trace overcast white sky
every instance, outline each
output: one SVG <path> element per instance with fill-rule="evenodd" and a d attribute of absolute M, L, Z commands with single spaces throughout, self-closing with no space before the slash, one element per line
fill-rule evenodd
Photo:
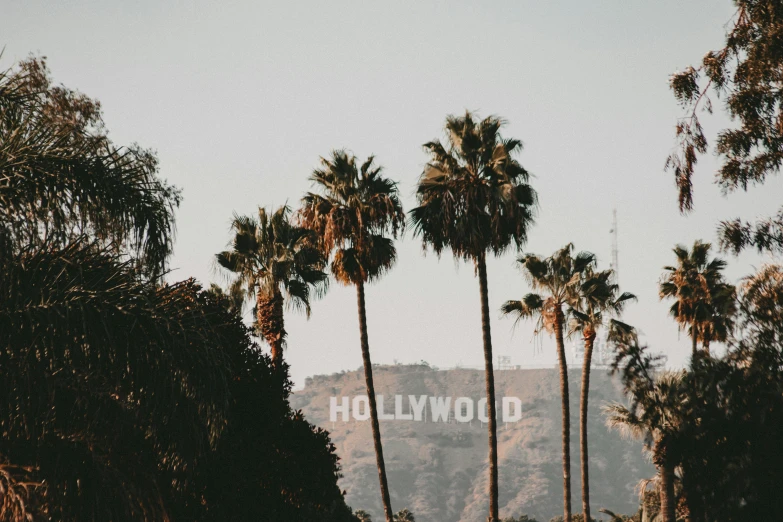
<path fill-rule="evenodd" d="M 763 188 L 725 198 L 711 181 L 716 163 L 710 155 L 699 162 L 695 213 L 685 218 L 678 213 L 673 178 L 661 169 L 673 143 L 673 126 L 680 111 L 667 87 L 668 74 L 699 60 L 707 50 L 721 46 L 724 26 L 734 13 L 730 0 L 602 1 L 446 1 L 154 2 L 4 0 L 0 22 L 1 67 L 34 53 L 46 55 L 56 80 L 101 100 L 112 137 L 119 145 L 136 142 L 159 151 L 162 176 L 183 189 L 184 203 L 177 214 L 178 234 L 171 278 L 223 281 L 213 268 L 212 255 L 226 246 L 232 212 L 253 213 L 260 206 L 297 205 L 319 157 L 344 146 L 363 158 L 372 152 L 400 187 L 407 210 L 414 205 L 413 188 L 426 160 L 420 144 L 440 135 L 445 115 L 470 109 L 507 118 L 506 135 L 522 139 L 526 147 L 519 159 L 533 174 L 542 205 L 526 251 L 547 255 L 568 242 L 597 254 L 603 268 L 610 264 L 612 207 L 618 208 L 621 284 L 640 298 L 625 314 L 674 365 L 683 364 L 690 349 L 656 296 L 662 266 L 673 262 L 672 246 L 699 238 L 714 241 L 718 219 L 772 214 L 780 202 L 780 178 L 774 178 Z M 482 363 L 478 285 L 471 266 L 422 254 L 420 243 L 409 233 L 400 244 L 397 268 L 367 291 L 369 334 L 373 360 L 380 363 L 427 361 L 441 367 Z M 334 285 L 326 299 L 315 303 L 310 321 L 291 313 L 286 316 L 289 344 L 287 355 L 297 387 L 310 375 L 357 368 L 361 365 L 355 290 Z M 555 365 L 554 344 L 548 338 L 534 351 L 531 324 L 516 329 L 496 312 L 503 302 L 528 292 L 510 253 L 488 264 L 494 353 L 511 356 L 513 365 Z M 729 279 L 736 280 L 766 260 L 748 253 L 730 260 Z M 714 116 L 706 127 L 712 132 L 726 121 Z"/>

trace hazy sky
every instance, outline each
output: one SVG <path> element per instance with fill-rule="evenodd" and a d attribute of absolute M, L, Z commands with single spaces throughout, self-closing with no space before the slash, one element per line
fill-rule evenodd
<path fill-rule="evenodd" d="M 211 260 L 228 243 L 231 213 L 255 213 L 258 206 L 297 205 L 319 156 L 346 147 L 362 158 L 372 153 L 399 184 L 407 210 L 414 205 L 414 186 L 427 159 L 420 144 L 440 136 L 445 115 L 470 109 L 508 119 L 505 135 L 524 140 L 520 162 L 536 176 L 531 180 L 540 197 L 540 213 L 525 250 L 547 255 L 568 242 L 597 254 L 602 268 L 610 263 L 612 207 L 618 210 L 621 284 L 640 297 L 624 317 L 644 332 L 650 345 L 666 354 L 673 366 L 685 362 L 690 345 L 667 315 L 668 304 L 658 302 L 656 285 L 663 265 L 673 262 L 672 246 L 699 238 L 714 241 L 718 219 L 773 214 L 780 201 L 780 178 L 772 178 L 764 188 L 724 198 L 712 181 L 716 163 L 710 155 L 701 160 L 696 174 L 696 212 L 685 218 L 678 213 L 673 177 L 661 168 L 673 144 L 673 127 L 680 112 L 668 88 L 668 75 L 721 45 L 725 25 L 734 12 L 730 0 L 648 1 L 468 1 L 188 2 L 36 1 L 3 0 L 0 34 L 3 68 L 33 52 L 48 56 L 55 80 L 101 100 L 112 138 L 119 144 L 137 143 L 158 150 L 162 176 L 183 190 L 184 201 L 177 214 L 178 233 L 171 278 L 224 282 Z M 441 367 L 482 364 L 479 293 L 473 267 L 423 252 L 410 232 L 398 246 L 399 260 L 392 273 L 366 291 L 372 360 L 381 363 L 427 361 Z M 286 355 L 298 387 L 308 375 L 358 368 L 361 364 L 355 290 L 334 285 L 325 299 L 314 304 L 311 320 L 288 313 L 289 348 Z M 511 356 L 513 365 L 555 365 L 554 344 L 549 338 L 534 342 L 531 324 L 516 328 L 496 311 L 506 299 L 520 298 L 527 290 L 511 252 L 488 263 L 494 353 Z M 729 278 L 735 281 L 766 260 L 751 253 L 730 260 Z M 714 116 L 705 127 L 712 132 L 726 121 Z"/>

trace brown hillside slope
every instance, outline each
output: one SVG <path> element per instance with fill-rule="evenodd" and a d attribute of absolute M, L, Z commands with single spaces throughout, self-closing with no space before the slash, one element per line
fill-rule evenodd
<path fill-rule="evenodd" d="M 486 426 L 475 420 L 470 423 L 434 423 L 429 421 L 381 420 L 381 427 L 392 501 L 395 510 L 410 508 L 420 522 L 473 522 L 485 520 L 487 511 L 487 457 Z M 497 397 L 514 396 L 522 400 L 522 419 L 516 423 L 498 423 L 501 517 L 528 514 L 543 522 L 562 512 L 562 485 L 560 457 L 560 409 L 557 372 L 553 369 L 495 371 Z M 330 397 L 352 397 L 365 394 L 363 375 L 360 371 L 308 378 L 305 388 L 294 393 L 291 405 L 302 410 L 310 421 L 330 431 L 342 461 L 344 477 L 339 484 L 346 490 L 348 505 L 370 512 L 374 518 L 381 518 L 382 512 L 369 421 L 329 422 Z M 600 409 L 605 402 L 622 399 L 620 384 L 602 369 L 594 369 L 592 378 L 588 428 L 590 438 L 591 502 L 594 511 L 603 506 L 618 512 L 634 512 L 639 504 L 634 488 L 639 479 L 652 476 L 655 471 L 642 455 L 639 443 L 626 441 L 605 428 Z M 378 366 L 374 371 L 376 393 L 384 395 L 385 412 L 394 413 L 394 394 L 462 397 L 482 398 L 484 384 L 483 371 L 470 369 L 434 370 L 426 366 L 399 366 Z M 573 505 L 580 505 L 578 415 L 579 369 L 569 371 L 571 381 Z M 403 412 L 409 412 L 406 397 Z"/>

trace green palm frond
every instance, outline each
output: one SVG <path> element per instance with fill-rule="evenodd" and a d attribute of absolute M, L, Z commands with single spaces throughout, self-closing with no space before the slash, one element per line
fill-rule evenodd
<path fill-rule="evenodd" d="M 726 283 L 722 275 L 727 263 L 719 258 L 709 259 L 711 245 L 697 240 L 690 251 L 684 246 L 678 245 L 673 249 L 677 261 L 677 265 L 664 267 L 664 273 L 659 284 L 659 298 L 673 300 L 669 313 L 677 323 L 680 329 L 688 331 L 690 336 L 706 345 L 713 341 L 723 342 L 727 340 L 733 331 L 736 312 L 736 291 L 733 285 Z"/>

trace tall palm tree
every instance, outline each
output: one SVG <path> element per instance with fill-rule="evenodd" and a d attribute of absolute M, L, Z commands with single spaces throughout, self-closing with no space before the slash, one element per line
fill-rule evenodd
<path fill-rule="evenodd" d="M 498 520 L 497 436 L 494 380 L 488 297 L 486 259 L 487 252 L 499 256 L 513 243 L 518 250 L 525 244 L 529 227 L 533 224 L 533 214 L 537 200 L 536 191 L 528 184 L 529 174 L 514 157 L 523 148 L 520 140 L 502 138 L 499 132 L 504 122 L 493 115 L 477 122 L 471 113 L 467 112 L 463 117 L 449 116 L 445 122 L 446 144 L 436 140 L 423 145 L 431 157 L 421 176 L 417 188 L 418 206 L 410 212 L 410 218 L 425 247 L 430 247 L 439 255 L 445 248 L 450 248 L 454 258 L 473 262 L 479 279 L 488 417 L 489 451 L 489 522 Z"/>
<path fill-rule="evenodd" d="M 564 522 L 571 522 L 571 476 L 570 453 L 570 415 L 568 377 L 564 341 L 564 332 L 566 321 L 566 312 L 578 308 L 581 286 L 586 274 L 595 264 L 595 257 L 592 253 L 581 252 L 573 256 L 573 245 L 569 244 L 544 260 L 532 254 L 527 254 L 517 259 L 530 286 L 542 293 L 529 293 L 521 300 L 509 300 L 501 308 L 502 314 L 516 316 L 517 320 L 537 317 L 537 332 L 544 330 L 555 336 L 558 355 L 561 395 L 562 421 L 562 447 Z"/>
<path fill-rule="evenodd" d="M 710 341 L 724 341 L 733 327 L 733 317 L 736 311 L 734 286 L 726 283 L 722 272 L 726 265 L 725 261 L 719 258 L 709 259 L 711 244 L 697 240 L 690 251 L 682 245 L 677 245 L 673 250 L 677 258 L 677 265 L 664 267 L 665 272 L 659 284 L 659 295 L 661 299 L 675 299 L 670 309 L 670 314 L 679 325 L 680 330 L 687 330 L 692 342 L 692 354 L 694 358 L 697 354 L 699 340 L 708 354 Z"/>
<path fill-rule="evenodd" d="M 607 415 L 607 425 L 630 437 L 643 439 L 656 467 L 662 518 L 662 522 L 676 522 L 675 472 L 678 462 L 670 447 L 684 423 L 688 399 L 687 388 L 684 384 L 683 372 L 666 372 L 656 375 L 659 359 L 646 353 L 646 347 L 640 346 L 635 330 L 626 330 L 614 340 L 619 353 L 612 371 L 621 369 L 626 392 L 632 401 L 630 407 L 614 402 L 603 409 Z"/>
<path fill-rule="evenodd" d="M 590 516 L 587 417 L 592 355 L 598 329 L 604 325 L 608 316 L 621 314 L 626 303 L 637 298 L 633 294 L 626 292 L 620 294 L 619 287 L 613 280 L 615 273 L 611 270 L 596 272 L 588 266 L 583 275 L 583 280 L 578 288 L 578 299 L 570 311 L 572 332 L 581 332 L 584 340 L 584 351 L 580 400 L 580 454 L 583 518 L 586 521 L 592 520 Z"/>
<path fill-rule="evenodd" d="M 313 231 L 294 225 L 289 221 L 291 210 L 286 206 L 282 206 L 269 216 L 265 208 L 259 208 L 257 220 L 246 216 L 235 216 L 232 223 L 234 235 L 231 250 L 218 253 L 216 259 L 218 264 L 236 275 L 230 293 L 236 295 L 242 288 L 249 296 L 255 296 L 256 327 L 270 346 L 272 360 L 276 367 L 280 366 L 287 333 L 284 327 L 284 302 L 291 308 L 304 310 L 309 318 L 312 290 L 318 295 L 324 294 L 328 279 L 325 271 L 325 258 L 317 247 Z"/>
<path fill-rule="evenodd" d="M 387 522 L 392 522 L 394 514 L 391 505 L 376 405 L 366 319 L 365 284 L 377 280 L 391 268 L 396 260 L 396 250 L 393 241 L 404 231 L 405 217 L 396 183 L 383 176 L 381 167 L 375 164 L 372 155 L 359 167 L 355 157 L 343 150 L 333 151 L 331 159 L 321 158 L 321 168 L 314 170 L 310 178 L 320 193 L 307 193 L 302 200 L 302 207 L 299 211 L 300 224 L 316 233 L 322 252 L 331 257 L 331 273 L 340 284 L 356 286 L 361 346 L 382 500 Z"/>

